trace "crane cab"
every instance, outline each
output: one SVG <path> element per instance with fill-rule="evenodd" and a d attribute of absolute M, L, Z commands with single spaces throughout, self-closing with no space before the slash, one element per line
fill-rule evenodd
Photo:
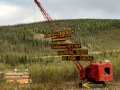
<path fill-rule="evenodd" d="M 82 76 L 80 76 L 85 78 L 83 79 L 92 80 L 98 82 L 100 82 L 105 81 L 103 82 L 107 81 L 111 81 L 113 79 L 112 68 L 112 64 L 107 60 L 105 60 L 101 62 L 94 62 L 90 63 L 90 65 L 85 68 L 84 69 L 81 73 Z M 85 72 L 83 75 L 82 72 Z"/>

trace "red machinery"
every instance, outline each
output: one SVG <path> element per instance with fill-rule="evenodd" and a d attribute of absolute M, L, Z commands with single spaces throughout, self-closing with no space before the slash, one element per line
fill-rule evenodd
<path fill-rule="evenodd" d="M 110 81 L 113 79 L 112 68 L 112 64 L 107 60 L 103 60 L 105 61 L 97 62 L 90 62 L 90 65 L 86 66 L 88 67 L 83 68 L 81 64 L 77 62 L 74 62 L 78 69 L 79 69 L 80 73 L 81 83 L 79 84 L 81 88 L 82 87 L 85 85 L 83 81 L 85 81 L 85 83 L 88 82 L 96 84 L 102 84 L 102 87 L 106 86 L 105 82 Z"/>
<path fill-rule="evenodd" d="M 99 82 L 112 80 L 112 66 L 110 62 L 103 61 L 101 62 L 94 62 L 90 63 L 90 65 L 83 69 L 81 69 L 81 71 L 80 75 L 83 80 L 88 79 L 86 80 Z"/>
<path fill-rule="evenodd" d="M 83 67 L 79 61 L 74 61 L 75 66 L 76 65 L 80 72 L 80 77 L 82 82 L 80 83 L 80 87 L 87 87 L 89 86 L 90 88 L 90 85 L 93 86 L 96 84 L 100 84 L 105 85 L 106 80 L 107 81 L 111 81 L 113 77 L 112 74 L 112 67 L 111 63 L 107 60 L 105 60 L 101 62 L 90 62 L 90 65 L 86 66 L 88 67 L 83 68 Z M 58 32 L 58 29 L 55 23 L 50 16 L 49 16 L 41 5 L 40 2 L 39 2 L 36 0 L 33 1 L 38 5 L 38 6 L 43 15 L 51 29 L 52 29 L 52 32 Z M 66 44 L 65 40 L 63 43 L 63 41 L 60 43 L 65 44 Z M 88 83 L 83 83 L 83 81 L 85 81 Z M 90 83 L 92 82 L 92 84 L 94 83 L 94 85 L 91 85 Z"/>

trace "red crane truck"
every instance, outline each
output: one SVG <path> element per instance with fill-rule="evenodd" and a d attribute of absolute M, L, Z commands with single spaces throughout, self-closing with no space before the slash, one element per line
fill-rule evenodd
<path fill-rule="evenodd" d="M 97 87 L 102 87 L 106 86 L 105 82 L 110 81 L 113 79 L 112 66 L 112 64 L 108 61 L 110 60 L 103 60 L 105 61 L 97 62 L 91 62 L 90 60 L 90 63 L 87 67 L 83 67 L 79 61 L 73 61 L 76 66 L 78 69 L 80 73 L 80 77 L 81 81 L 79 84 L 80 88 L 81 87 L 89 88 L 94 87 L 92 88 Z M 37 5 L 42 13 L 46 21 L 50 27 L 52 31 L 53 32 L 57 32 L 59 31 L 56 24 L 52 19 L 47 13 L 41 5 L 41 3 L 39 1 L 35 0 L 34 1 Z M 66 41 L 61 41 L 62 44 L 67 44 Z M 66 35 L 66 37 L 69 36 L 71 35 Z"/>

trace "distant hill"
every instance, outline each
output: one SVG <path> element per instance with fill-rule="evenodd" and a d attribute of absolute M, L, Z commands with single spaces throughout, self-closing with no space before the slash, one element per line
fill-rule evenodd
<path fill-rule="evenodd" d="M 80 43 L 82 43 L 83 46 L 88 48 L 91 51 L 105 51 L 120 50 L 120 20 L 104 19 L 73 19 L 71 20 L 56 20 L 56 21 L 60 31 L 61 30 L 75 29 L 75 34 L 73 34 L 69 39 L 68 37 L 69 42 Z M 35 22 L 37 23 L 21 24 L 9 26 L 0 26 L 0 53 L 9 54 L 14 54 L 23 55 L 25 54 L 30 56 L 34 56 L 38 55 L 43 56 L 52 55 L 56 55 L 56 51 L 52 49 L 51 48 L 51 40 L 49 39 L 45 39 L 43 38 L 43 34 L 51 33 L 50 27 L 48 26 L 46 22 Z"/>

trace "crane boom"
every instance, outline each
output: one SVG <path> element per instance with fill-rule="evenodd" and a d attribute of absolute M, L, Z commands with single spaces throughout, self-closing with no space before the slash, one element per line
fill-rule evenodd
<path fill-rule="evenodd" d="M 78 61 L 74 61 L 74 63 L 77 67 L 80 72 L 83 68 L 83 67 Z"/>
<path fill-rule="evenodd" d="M 58 28 L 56 24 L 52 19 L 47 13 L 41 5 L 41 3 L 36 0 L 33 1 L 37 4 L 37 5 L 42 13 L 45 19 L 52 30 L 52 32 L 58 32 Z"/>
<path fill-rule="evenodd" d="M 49 25 L 52 30 L 52 32 L 58 32 L 59 31 L 56 24 L 52 19 L 47 13 L 41 5 L 41 3 L 36 0 L 33 1 L 37 4 L 37 5 L 42 13 L 46 21 Z M 78 61 L 74 61 L 74 63 L 78 69 L 79 71 L 83 69 L 83 67 Z M 60 42 L 63 44 L 66 44 L 66 42 L 64 41 Z"/>

